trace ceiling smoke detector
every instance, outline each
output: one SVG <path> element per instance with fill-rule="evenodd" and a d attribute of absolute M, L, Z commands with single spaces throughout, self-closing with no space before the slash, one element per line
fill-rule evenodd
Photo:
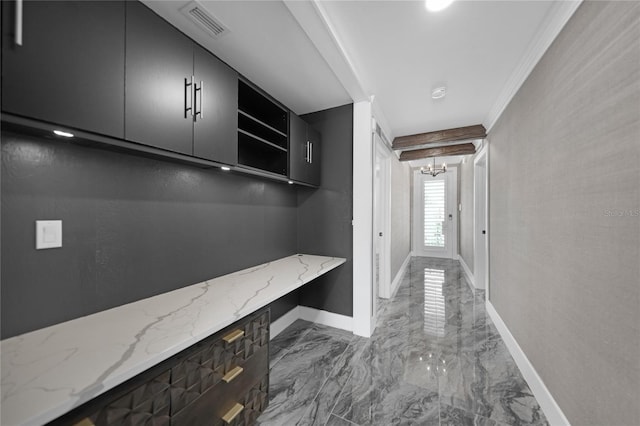
<path fill-rule="evenodd" d="M 446 93 L 446 87 L 442 86 L 434 89 L 431 95 L 432 99 L 440 99 L 445 97 Z"/>
<path fill-rule="evenodd" d="M 230 31 L 219 19 L 215 17 L 209 12 L 201 4 L 196 1 L 192 1 L 182 8 L 180 10 L 182 14 L 186 16 L 200 28 L 210 35 L 213 39 L 217 39 L 229 33 Z"/>

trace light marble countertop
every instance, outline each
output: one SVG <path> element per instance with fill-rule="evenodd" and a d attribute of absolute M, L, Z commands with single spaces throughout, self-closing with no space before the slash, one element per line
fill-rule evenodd
<path fill-rule="evenodd" d="M 311 255 L 294 255 L 132 303 L 0 341 L 2 377 L 1 382 L 1 424 L 5 426 L 16 425 L 40 425 L 52 420 L 129 379 L 312 280 L 344 263 L 346 259 Z"/>

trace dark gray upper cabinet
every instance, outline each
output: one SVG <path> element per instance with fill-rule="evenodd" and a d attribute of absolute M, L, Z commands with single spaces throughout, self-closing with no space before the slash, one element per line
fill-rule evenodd
<path fill-rule="evenodd" d="M 307 138 L 310 144 L 310 159 L 308 167 L 308 178 L 306 182 L 312 185 L 319 186 L 321 182 L 320 164 L 321 160 L 321 134 L 310 126 L 307 126 Z"/>
<path fill-rule="evenodd" d="M 126 123 L 125 138 L 131 141 L 189 155 L 193 154 L 193 118 L 192 114 L 193 94 L 191 83 L 193 72 L 193 42 L 145 6 L 138 2 L 127 2 L 126 29 L 126 86 L 125 99 Z"/>
<path fill-rule="evenodd" d="M 308 178 L 308 163 L 307 158 L 308 154 L 307 133 L 307 123 L 291 111 L 289 121 L 290 125 L 289 134 L 290 141 L 289 146 L 289 175 L 290 179 L 297 181 L 306 182 Z"/>
<path fill-rule="evenodd" d="M 16 2 L 2 1 L 2 108 L 7 122 L 22 123 L 44 130 L 54 126 L 74 128 L 85 139 L 94 138 L 102 143 L 158 156 L 210 166 L 215 162 L 240 166 L 247 171 L 286 180 L 288 175 L 288 110 L 258 88 L 239 77 L 235 71 L 138 1 L 23 1 L 23 44 L 16 43 Z"/>
<path fill-rule="evenodd" d="M 2 1 L 2 108 L 4 112 L 120 138 L 124 137 L 125 4 L 121 1 L 24 1 L 23 6 L 23 41 L 21 47 L 15 44 L 15 2 Z"/>
<path fill-rule="evenodd" d="M 289 170 L 290 172 L 289 176 L 292 180 L 316 186 L 320 186 L 320 147 L 321 141 L 320 134 L 312 128 L 302 119 L 292 112 L 290 112 L 290 128 L 289 132 L 290 140 Z"/>
<path fill-rule="evenodd" d="M 237 149 L 238 107 L 238 73 L 199 46 L 195 46 L 194 53 L 194 68 L 196 92 L 194 109 L 195 113 L 193 144 L 193 156 L 233 165 L 237 163 L 238 153 Z"/>
<path fill-rule="evenodd" d="M 235 165 L 237 161 L 237 134 L 238 76 L 235 71 L 181 33 L 145 6 L 137 2 L 128 2 L 126 26 L 126 138 L 131 141 L 218 162 Z"/>

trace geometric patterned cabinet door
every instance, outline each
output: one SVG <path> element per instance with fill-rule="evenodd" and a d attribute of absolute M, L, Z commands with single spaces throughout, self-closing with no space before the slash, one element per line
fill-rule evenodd
<path fill-rule="evenodd" d="M 246 393 L 242 400 L 242 403 L 244 408 L 240 415 L 228 423 L 221 419 L 219 419 L 213 423 L 216 426 L 228 426 L 226 425 L 237 426 L 254 425 L 259 415 L 267 408 L 268 400 L 268 393 L 269 379 L 267 374 L 262 380 L 257 383 L 250 391 Z"/>
<path fill-rule="evenodd" d="M 170 409 L 169 387 L 170 371 L 167 371 L 111 403 L 107 406 L 102 408 L 90 418 L 95 425 L 104 425 L 149 426 L 161 426 L 170 424 L 170 419 L 169 415 Z"/>
<path fill-rule="evenodd" d="M 58 419 L 54 420 L 50 425 L 83 426 L 170 426 L 226 425 L 247 426 L 255 424 L 257 417 L 266 409 L 268 402 L 268 356 L 270 313 L 268 308 L 263 308 L 215 334 L 199 342 L 160 364 L 120 385 Z"/>
<path fill-rule="evenodd" d="M 210 389 L 221 382 L 225 376 L 231 373 L 235 369 L 240 368 L 244 371 L 247 363 L 258 350 L 268 345 L 269 339 L 269 311 L 264 311 L 258 315 L 237 323 L 232 326 L 230 331 L 219 334 L 194 348 L 194 353 L 173 367 L 171 373 L 171 415 L 175 415 Z"/>
<path fill-rule="evenodd" d="M 235 324 L 214 338 L 200 344 L 193 354 L 180 362 L 172 369 L 171 386 L 171 409 L 172 425 L 183 426 L 204 424 L 211 425 L 221 424 L 252 425 L 268 403 L 268 354 L 269 332 L 269 311 L 263 311 Z"/>

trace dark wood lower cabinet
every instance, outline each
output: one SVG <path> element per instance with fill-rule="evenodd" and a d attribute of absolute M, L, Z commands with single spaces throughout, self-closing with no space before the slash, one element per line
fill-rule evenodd
<path fill-rule="evenodd" d="M 198 343 L 169 359 L 50 423 L 50 425 L 97 426 L 146 426 L 253 425 L 268 405 L 269 308 L 266 308 L 246 317 L 218 333 Z"/>

